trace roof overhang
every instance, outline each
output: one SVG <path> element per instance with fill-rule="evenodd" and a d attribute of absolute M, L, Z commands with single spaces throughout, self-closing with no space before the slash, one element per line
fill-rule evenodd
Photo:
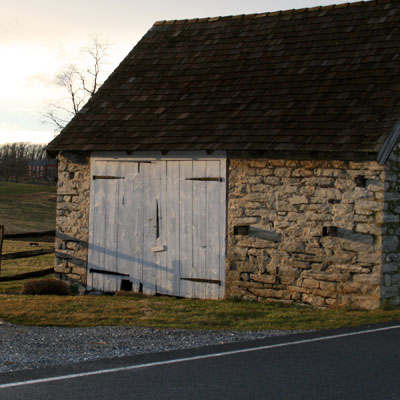
<path fill-rule="evenodd" d="M 387 138 L 380 149 L 378 155 L 378 160 L 379 164 L 385 164 L 390 155 L 394 148 L 400 136 L 400 121 L 397 121 L 388 137 Z"/>

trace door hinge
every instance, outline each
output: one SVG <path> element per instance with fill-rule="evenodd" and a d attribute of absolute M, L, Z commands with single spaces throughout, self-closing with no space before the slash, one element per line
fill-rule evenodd
<path fill-rule="evenodd" d="M 191 178 L 186 178 L 186 180 L 197 181 L 214 181 L 221 182 L 223 181 L 222 177 L 195 177 Z"/>
<path fill-rule="evenodd" d="M 125 177 L 111 176 L 105 176 L 97 175 L 93 175 L 93 180 L 100 179 L 125 179 Z"/>
<path fill-rule="evenodd" d="M 217 284 L 220 285 L 223 283 L 219 280 L 208 279 L 194 278 L 184 278 L 182 277 L 179 279 L 184 280 L 196 282 L 205 283 Z"/>

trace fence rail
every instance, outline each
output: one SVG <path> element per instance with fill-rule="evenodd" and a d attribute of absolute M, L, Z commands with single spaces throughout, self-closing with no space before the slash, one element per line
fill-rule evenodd
<path fill-rule="evenodd" d="M 42 249 L 27 251 L 18 252 L 5 254 L 2 257 L 3 260 L 17 259 L 24 258 L 32 257 L 46 254 L 50 254 L 55 253 L 55 249 L 54 248 L 50 248 L 48 249 Z"/>
<path fill-rule="evenodd" d="M 4 225 L 0 225 L 0 276 L 1 274 L 1 261 L 4 260 L 19 259 L 23 258 L 34 257 L 46 254 L 50 254 L 55 253 L 55 248 L 41 249 L 17 252 L 14 253 L 2 254 L 2 247 L 4 239 L 18 239 L 39 237 L 48 236 L 55 236 L 55 231 L 36 232 L 13 234 L 4 235 Z M 54 268 L 49 268 L 45 269 L 13 275 L 0 277 L 0 282 L 3 282 L 30 278 L 44 276 L 54 272 Z"/>
<path fill-rule="evenodd" d="M 55 230 L 48 230 L 50 231 L 36 232 L 23 233 L 11 234 L 6 234 L 4 235 L 4 239 L 13 239 L 37 237 L 50 236 L 55 236 Z"/>

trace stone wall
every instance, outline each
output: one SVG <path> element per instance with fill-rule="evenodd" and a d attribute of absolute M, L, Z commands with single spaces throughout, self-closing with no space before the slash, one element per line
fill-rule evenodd
<path fill-rule="evenodd" d="M 58 177 L 56 227 L 56 262 L 55 269 L 56 275 L 61 278 L 79 282 L 86 286 L 87 272 L 89 217 L 90 183 L 89 156 L 85 154 L 64 152 L 59 154 L 58 159 Z"/>
<path fill-rule="evenodd" d="M 387 170 L 385 186 L 385 210 L 383 220 L 384 223 L 382 248 L 383 252 L 382 279 L 382 291 L 381 295 L 382 299 L 386 300 L 393 304 L 400 305 L 400 243 L 399 243 L 400 229 L 400 144 L 397 144 L 391 155 L 386 163 Z"/>
<path fill-rule="evenodd" d="M 378 307 L 380 302 L 380 292 L 382 260 L 382 225 L 384 214 L 385 167 L 373 161 L 362 162 L 340 161 L 306 161 L 247 159 L 234 158 L 230 160 L 229 171 L 227 276 L 227 295 L 261 301 L 279 301 L 308 304 L 315 306 L 347 306 L 369 309 Z M 386 267 L 393 283 L 400 278 L 398 271 L 393 269 L 391 257 Z M 391 231 L 384 234 L 385 238 L 398 244 Z"/>

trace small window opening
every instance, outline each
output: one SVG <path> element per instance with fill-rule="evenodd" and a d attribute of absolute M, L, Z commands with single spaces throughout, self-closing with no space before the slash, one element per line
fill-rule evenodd
<path fill-rule="evenodd" d="M 355 182 L 357 187 L 361 187 L 365 188 L 366 186 L 367 181 L 364 175 L 359 175 L 355 177 Z"/>
<path fill-rule="evenodd" d="M 327 227 L 323 227 L 323 236 L 337 236 L 337 227 L 329 226 Z"/>
<path fill-rule="evenodd" d="M 248 235 L 249 233 L 249 226 L 248 226 L 242 225 L 244 226 L 235 226 L 234 229 L 234 235 Z"/>
<path fill-rule="evenodd" d="M 125 291 L 132 291 L 132 282 L 129 280 L 125 280 L 125 279 L 121 281 L 121 286 L 120 290 Z"/>

